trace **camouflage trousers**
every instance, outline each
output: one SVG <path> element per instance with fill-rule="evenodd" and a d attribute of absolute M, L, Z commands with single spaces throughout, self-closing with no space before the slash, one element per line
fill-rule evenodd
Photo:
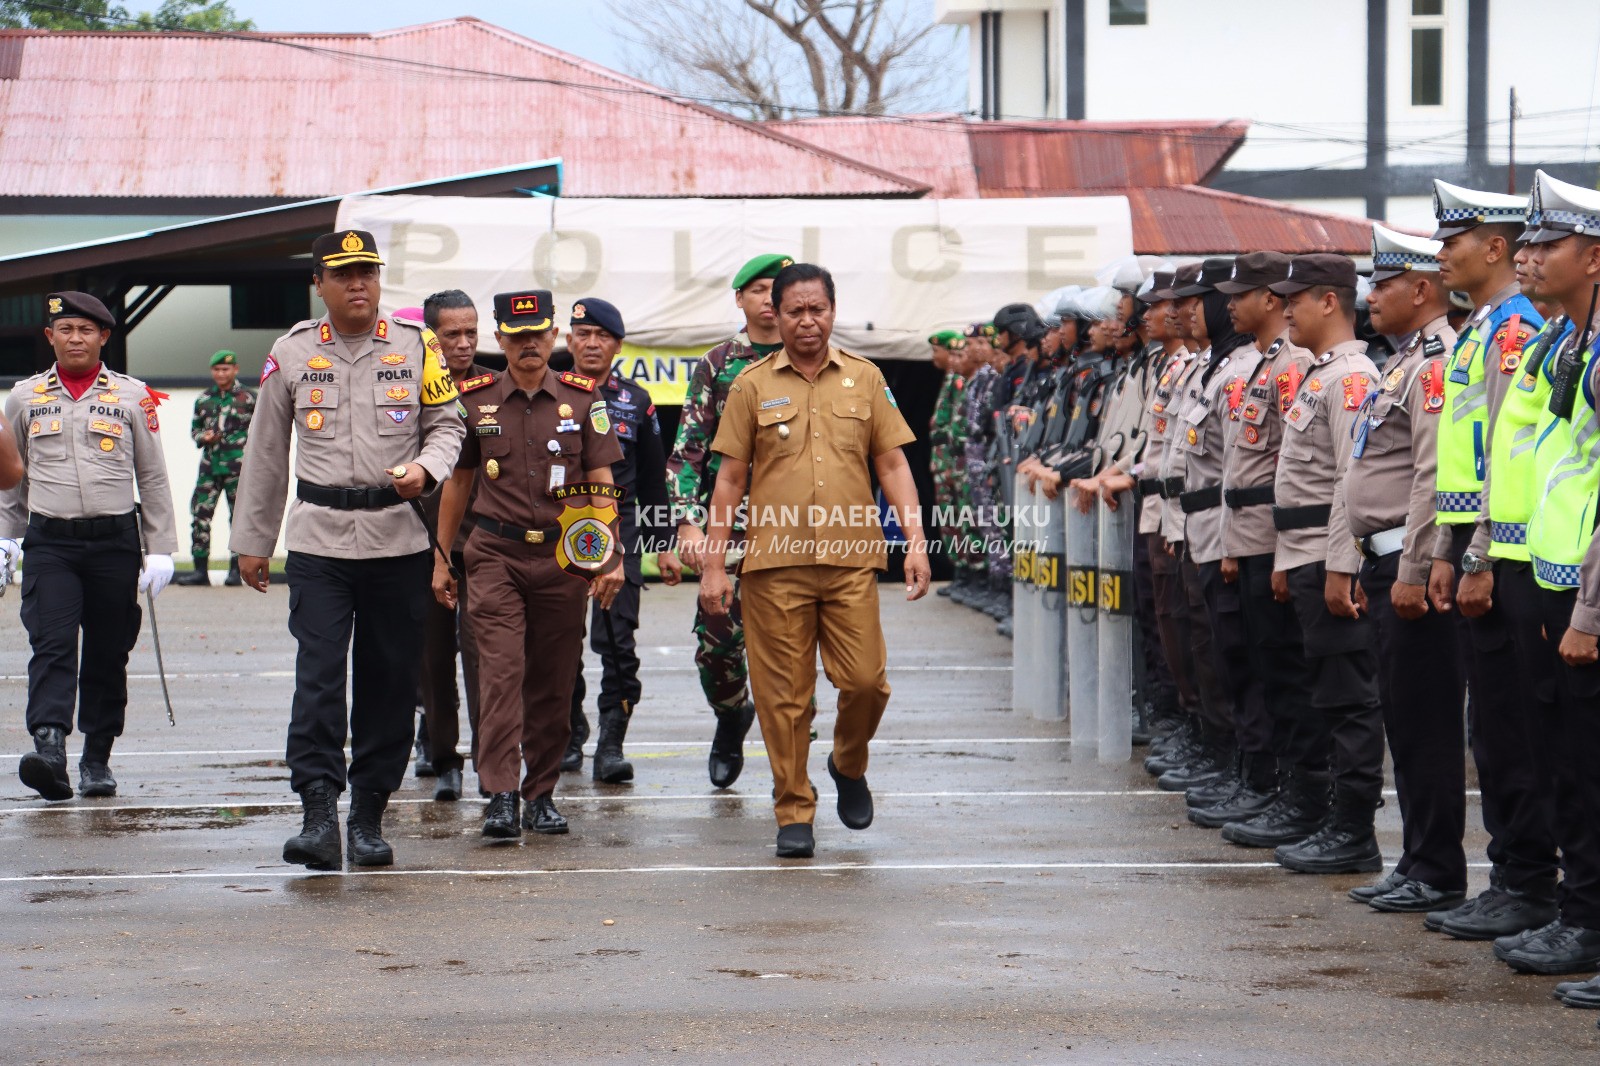
<path fill-rule="evenodd" d="M 732 598 L 727 613 L 719 616 L 710 615 L 697 605 L 694 626 L 697 646 L 695 656 L 701 688 L 714 712 L 733 711 L 743 706 L 748 699 L 748 672 L 740 595 L 740 581 L 736 572 L 730 571 L 729 577 L 732 588 Z"/>
<path fill-rule="evenodd" d="M 239 479 L 239 468 L 235 466 L 229 470 L 213 473 L 202 470 L 191 500 L 192 526 L 191 533 L 192 555 L 197 558 L 208 557 L 210 553 L 211 524 L 221 498 L 225 495 L 227 499 L 230 515 L 236 515 L 235 500 Z"/>
<path fill-rule="evenodd" d="M 966 498 L 963 502 L 973 516 L 973 525 L 960 531 L 966 548 L 962 553 L 962 562 L 970 573 L 980 577 L 989 573 L 991 554 L 988 549 L 991 536 L 998 537 L 998 533 L 990 530 L 994 517 L 995 495 L 987 458 L 981 446 L 968 449 L 965 459 Z"/>

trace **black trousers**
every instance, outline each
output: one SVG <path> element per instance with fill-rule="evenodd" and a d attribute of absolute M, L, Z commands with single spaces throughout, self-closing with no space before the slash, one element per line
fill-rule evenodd
<path fill-rule="evenodd" d="M 1325 597 L 1326 566 L 1320 562 L 1302 565 L 1287 572 L 1289 587 L 1304 638 L 1304 649 L 1310 676 L 1313 707 L 1323 716 L 1331 750 L 1336 799 L 1344 803 L 1376 805 L 1381 797 L 1384 750 L 1383 720 L 1377 681 L 1378 667 L 1374 627 L 1368 614 L 1352 620 L 1333 616 L 1327 609 Z"/>
<path fill-rule="evenodd" d="M 1142 664 L 1142 695 L 1159 715 L 1172 715 L 1178 711 L 1177 687 L 1161 646 L 1156 600 L 1156 593 L 1148 535 L 1135 535 L 1134 576 L 1138 650 L 1136 663 Z"/>
<path fill-rule="evenodd" d="M 291 787 L 295 792 L 320 781 L 343 791 L 347 781 L 351 787 L 390 794 L 401 786 L 414 739 L 416 699 L 432 566 L 429 552 L 391 558 L 340 559 L 290 551 L 285 568 L 290 589 L 289 628 L 298 643 L 295 687 L 286 747 Z M 347 733 L 353 749 L 347 774 L 343 748 Z"/>
<path fill-rule="evenodd" d="M 1600 663 L 1574 668 L 1562 665 L 1557 696 L 1559 710 L 1561 753 L 1559 768 L 1557 832 L 1561 846 L 1562 881 L 1557 896 L 1562 922 L 1588 929 L 1600 929 L 1600 775 L 1595 774 L 1600 762 Z M 1577 592 L 1539 589 L 1539 599 L 1548 645 L 1555 650 L 1569 624 Z"/>
<path fill-rule="evenodd" d="M 130 528 L 103 539 L 86 540 L 52 536 L 31 524 L 23 541 L 28 560 L 22 576 L 20 616 L 33 649 L 28 666 L 27 728 L 53 727 L 72 732 L 75 704 L 80 733 L 117 737 L 123 732 L 127 699 L 127 661 L 143 620 L 136 593 L 141 560 L 138 530 Z"/>
<path fill-rule="evenodd" d="M 1464 718 L 1465 680 L 1453 620 L 1430 609 L 1418 620 L 1402 620 L 1394 611 L 1390 591 L 1398 576 L 1399 551 L 1363 565 L 1360 578 L 1378 634 L 1380 667 L 1379 685 L 1402 822 L 1403 853 L 1397 867 L 1402 874 L 1443 890 L 1465 890 L 1467 873 L 1463 839 L 1465 824 L 1465 751 Z"/>
<path fill-rule="evenodd" d="M 1218 656 L 1201 577 L 1197 566 L 1187 553 L 1187 545 L 1179 545 L 1179 571 L 1182 595 L 1185 601 L 1189 623 L 1188 628 L 1194 675 L 1200 699 L 1200 716 L 1207 725 L 1220 732 L 1231 733 L 1234 728 L 1234 709 L 1231 694 L 1223 683 L 1218 666 Z"/>
<path fill-rule="evenodd" d="M 1567 669 L 1557 652 L 1559 634 L 1551 641 L 1545 640 L 1543 607 L 1544 593 L 1535 582 L 1531 563 L 1503 559 L 1495 563 L 1495 604 L 1504 614 L 1516 653 L 1521 680 L 1526 682 L 1522 689 L 1525 749 L 1532 762 L 1534 780 L 1538 783 L 1534 798 L 1551 845 L 1548 852 L 1534 849 L 1528 859 L 1518 860 L 1516 871 L 1504 871 L 1518 889 L 1530 888 L 1548 897 L 1555 874 L 1546 864 L 1555 862 L 1556 849 L 1564 850 L 1571 828 L 1564 819 L 1573 809 L 1564 791 L 1569 785 L 1563 767 L 1563 715 L 1560 696 Z M 1491 837 L 1491 857 L 1505 858 Z"/>
<path fill-rule="evenodd" d="M 1144 534 L 1147 543 L 1158 635 L 1163 657 L 1173 678 L 1179 706 L 1185 713 L 1198 716 L 1200 708 L 1200 699 L 1194 683 L 1193 656 L 1190 640 L 1188 603 L 1183 591 L 1178 559 L 1167 552 L 1164 541 L 1159 533 Z"/>
<path fill-rule="evenodd" d="M 457 607 L 453 610 L 443 607 L 430 593 L 419 682 L 424 715 L 424 723 L 431 761 L 438 772 L 463 768 L 463 759 L 458 752 L 460 699 L 456 664 L 458 652 L 464 677 L 472 754 L 476 757 L 479 714 L 478 695 L 478 647 L 468 612 L 469 592 L 463 553 L 452 553 L 452 564 L 457 572 Z"/>
<path fill-rule="evenodd" d="M 1471 698 L 1469 709 L 1470 740 L 1481 792 L 1484 827 L 1491 837 L 1487 852 L 1490 861 L 1502 867 L 1507 888 L 1518 891 L 1529 890 L 1547 895 L 1558 870 L 1548 778 L 1540 778 L 1533 750 L 1531 720 L 1536 718 L 1513 637 L 1514 627 L 1499 595 L 1489 612 L 1480 618 L 1459 617 L 1457 631 Z M 1460 578 L 1459 558 L 1471 540 L 1473 525 L 1463 524 L 1452 531 L 1452 558 Z"/>
<path fill-rule="evenodd" d="M 1239 558 L 1239 593 L 1251 673 L 1260 679 L 1263 706 L 1270 732 L 1266 749 L 1247 747 L 1247 751 L 1268 750 L 1285 762 L 1324 768 L 1327 760 L 1328 734 L 1325 720 L 1314 707 L 1300 625 L 1292 602 L 1280 603 L 1273 597 L 1271 585 L 1275 557 L 1270 553 Z M 1245 743 L 1247 728 L 1240 723 L 1241 748 Z M 1248 731 L 1253 737 L 1256 726 Z"/>
<path fill-rule="evenodd" d="M 1233 707 L 1233 727 L 1241 752 L 1264 754 L 1271 751 L 1272 725 L 1265 706 L 1261 676 L 1253 667 L 1248 635 L 1244 620 L 1240 581 L 1226 582 L 1221 574 L 1221 562 L 1198 563 L 1197 569 L 1202 587 L 1219 681 Z"/>
<path fill-rule="evenodd" d="M 627 581 L 614 601 L 611 610 L 611 631 L 607 630 L 604 613 L 597 603 L 592 603 L 590 623 L 590 645 L 601 661 L 602 677 L 598 705 L 599 712 L 627 707 L 630 715 L 642 696 L 642 685 L 639 679 L 640 661 L 637 654 L 636 633 L 639 623 L 642 585 Z M 581 669 L 575 680 L 572 704 L 574 712 L 582 713 L 588 691 Z"/>

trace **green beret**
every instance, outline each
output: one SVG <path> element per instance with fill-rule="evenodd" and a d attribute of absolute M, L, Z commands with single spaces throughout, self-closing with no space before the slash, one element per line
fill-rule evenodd
<path fill-rule="evenodd" d="M 965 329 L 964 336 L 968 338 L 994 338 L 997 334 L 997 329 L 993 323 L 976 323 Z"/>
<path fill-rule="evenodd" d="M 960 330 L 947 329 L 936 332 L 928 337 L 928 342 L 932 345 L 952 350 L 964 347 L 964 337 Z"/>
<path fill-rule="evenodd" d="M 783 269 L 793 264 L 794 260 L 790 256 L 778 254 L 764 254 L 749 260 L 738 272 L 733 279 L 732 287 L 735 291 L 740 290 L 751 282 L 760 278 L 775 277 Z"/>
<path fill-rule="evenodd" d="M 225 365 L 236 366 L 238 361 L 236 354 L 232 351 L 228 350 L 220 350 L 211 357 L 208 365 L 213 368 L 219 365 Z"/>

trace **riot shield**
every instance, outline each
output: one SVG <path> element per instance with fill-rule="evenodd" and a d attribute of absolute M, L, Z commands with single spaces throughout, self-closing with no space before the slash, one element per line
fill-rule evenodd
<path fill-rule="evenodd" d="M 1098 524 L 1095 512 L 1084 514 L 1075 507 L 1065 506 L 1064 498 L 1059 506 L 1065 513 L 1065 558 L 1067 570 L 1067 596 L 1065 640 L 1070 667 L 1068 689 L 1073 760 L 1087 760 L 1095 757 L 1099 741 L 1099 691 L 1097 642 L 1098 588 Z"/>
<path fill-rule="evenodd" d="M 1097 640 L 1099 700 L 1098 759 L 1104 763 L 1126 762 L 1132 756 L 1133 612 L 1134 607 L 1133 558 L 1137 521 L 1137 499 L 1126 491 L 1119 496 L 1116 510 L 1099 504 L 1099 610 Z"/>
<path fill-rule="evenodd" d="M 1059 721 L 1067 717 L 1066 694 L 1067 659 L 1064 632 L 1066 609 L 1064 573 L 1065 512 L 1064 508 L 1065 492 L 1053 502 L 1040 493 L 1035 500 L 1033 515 L 1039 552 L 1035 569 L 1035 583 L 1039 591 L 1035 619 L 1035 647 L 1041 719 Z"/>
<path fill-rule="evenodd" d="M 1036 610 L 1039 594 L 1034 578 L 1038 552 L 1036 532 L 1033 521 L 1035 495 L 1022 475 L 1016 473 L 1013 498 L 1019 502 L 1012 515 L 1013 655 L 1012 704 L 1015 711 L 1037 717 L 1040 713 L 1038 674 L 1042 666 L 1035 645 L 1037 635 Z"/>

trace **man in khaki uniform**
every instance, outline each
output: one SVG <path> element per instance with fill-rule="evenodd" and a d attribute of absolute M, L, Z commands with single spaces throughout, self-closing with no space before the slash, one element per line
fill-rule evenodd
<path fill-rule="evenodd" d="M 336 805 L 348 779 L 352 792 L 348 832 L 351 862 L 363 866 L 390 865 L 394 854 L 380 833 L 388 795 L 401 785 L 414 738 L 416 697 L 430 574 L 428 534 L 421 518 L 407 503 L 449 477 L 465 433 L 454 387 L 438 342 L 427 328 L 378 316 L 380 256 L 371 234 L 351 231 L 320 236 L 312 244 L 315 285 L 328 310 L 323 318 L 301 322 L 275 342 L 264 366 L 242 470 L 231 542 L 245 583 L 265 594 L 288 491 L 290 440 L 297 442 L 295 500 L 288 506 L 287 533 L 290 628 L 299 645 L 287 749 L 291 788 L 301 795 L 304 830 L 285 844 L 284 861 L 316 868 L 337 868 L 341 858 Z M 343 748 L 347 732 L 353 749 L 347 774 Z M 355 697 L 346 709 L 347 669 Z"/>
<path fill-rule="evenodd" d="M 29 559 L 21 590 L 21 618 L 31 643 L 26 720 L 36 751 L 23 757 L 18 776 L 49 801 L 72 798 L 65 747 L 76 704 L 78 725 L 84 736 L 78 789 L 86 796 L 111 796 L 117 789 L 108 764 L 113 742 L 122 732 L 127 704 L 126 662 L 142 624 L 138 593 L 158 594 L 174 575 L 171 554 L 177 547 L 174 514 L 156 411 L 160 396 L 137 379 L 105 369 L 99 358 L 116 322 L 101 300 L 80 291 L 49 294 L 46 335 L 57 358 L 50 371 L 18 381 L 5 403 L 5 421 L 25 467 L 22 481 L 0 495 L 0 566 L 9 580 L 23 535 Z"/>
<path fill-rule="evenodd" d="M 741 570 L 750 679 L 774 778 L 779 857 L 811 857 L 816 796 L 807 772 L 816 657 L 820 648 L 827 677 L 840 693 L 829 772 L 838 789 L 838 815 L 849 829 L 870 826 L 874 809 L 866 778 L 868 748 L 889 699 L 885 647 L 878 615 L 877 578 L 888 554 L 880 522 L 873 514 L 872 469 L 907 536 L 906 576 L 908 600 L 926 595 L 930 575 L 916 490 L 901 447 L 915 439 L 876 365 L 829 346 L 836 305 L 833 278 L 819 266 L 794 263 L 774 278 L 772 298 L 785 348 L 748 369 L 733 383 L 713 447 L 723 458 L 712 503 L 700 604 L 713 615 L 727 610 L 732 591 L 722 558 L 734 511 L 749 484 L 748 546 Z"/>
<path fill-rule="evenodd" d="M 1288 785 L 1309 838 L 1276 848 L 1277 861 L 1294 870 L 1310 873 L 1376 872 L 1383 865 L 1372 827 L 1382 785 L 1383 740 L 1374 633 L 1369 616 L 1335 616 L 1328 607 L 1342 589 L 1346 598 L 1362 557 L 1354 541 L 1328 532 L 1347 527 L 1343 496 L 1336 491 L 1349 463 L 1354 426 L 1363 402 L 1375 387 L 1377 371 L 1354 334 L 1356 274 L 1352 260 L 1340 255 L 1317 254 L 1294 257 L 1286 280 L 1268 287 L 1286 298 L 1291 341 L 1317 354 L 1286 415 L 1286 428 L 1278 462 L 1274 521 L 1278 536 L 1273 587 L 1279 599 L 1291 598 L 1303 632 L 1313 698 L 1332 746 L 1334 805 L 1329 811 L 1326 742 L 1313 746 L 1319 753 L 1291 771 Z"/>
<path fill-rule="evenodd" d="M 1343 485 L 1345 528 L 1330 528 L 1330 540 L 1348 537 L 1359 542 L 1364 558 L 1357 595 L 1329 605 L 1348 618 L 1369 610 L 1378 632 L 1380 689 L 1403 822 L 1402 853 L 1394 871 L 1374 885 L 1354 890 L 1351 897 L 1384 912 L 1424 912 L 1451 907 L 1465 899 L 1466 861 L 1462 840 L 1465 826 L 1464 678 L 1451 618 L 1429 610 L 1426 594 L 1435 538 L 1436 443 L 1445 402 L 1445 367 L 1457 336 L 1447 323 L 1448 295 L 1439 278 L 1438 241 L 1409 236 L 1374 225 L 1370 311 L 1374 329 L 1399 341 L 1398 353 L 1385 366 L 1381 387 L 1366 398 L 1360 411 L 1351 461 Z"/>

